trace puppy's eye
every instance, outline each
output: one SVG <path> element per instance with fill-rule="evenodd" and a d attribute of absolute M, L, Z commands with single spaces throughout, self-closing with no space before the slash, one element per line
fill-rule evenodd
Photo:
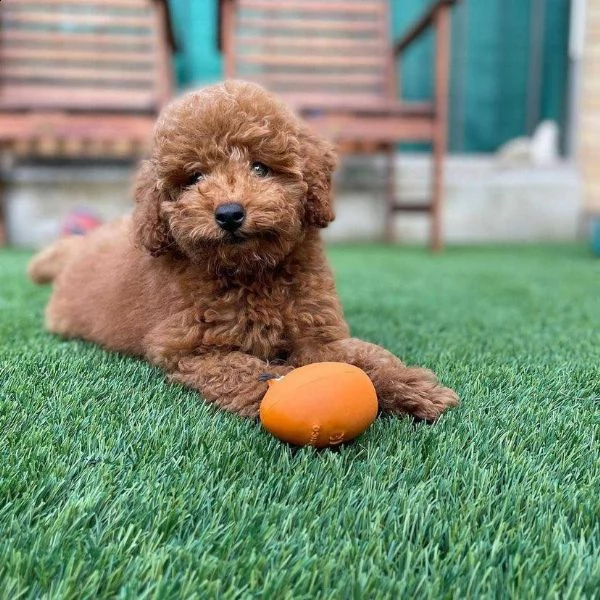
<path fill-rule="evenodd" d="M 199 172 L 197 172 L 190 175 L 187 180 L 187 185 L 190 186 L 199 183 L 204 180 L 205 177 L 203 173 Z"/>
<path fill-rule="evenodd" d="M 254 162 L 251 166 L 251 170 L 253 174 L 259 177 L 265 177 L 270 174 L 270 170 L 267 166 L 260 162 Z"/>

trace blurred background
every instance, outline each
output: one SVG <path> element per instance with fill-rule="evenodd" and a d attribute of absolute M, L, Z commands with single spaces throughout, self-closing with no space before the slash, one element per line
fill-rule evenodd
<path fill-rule="evenodd" d="M 232 76 L 256 80 L 284 96 L 322 134 L 337 142 L 343 158 L 336 182 L 336 220 L 326 233 L 327 240 L 384 240 L 397 243 L 428 243 L 435 248 L 454 243 L 572 240 L 583 238 L 600 245 L 600 189 L 600 172 L 594 160 L 600 145 L 600 3 L 593 0 L 238 0 L 3 0 L 0 4 L 0 240 L 12 246 L 40 247 L 63 233 L 83 231 L 131 209 L 130 186 L 136 163 L 145 153 L 153 121 L 162 106 L 177 94 Z"/>

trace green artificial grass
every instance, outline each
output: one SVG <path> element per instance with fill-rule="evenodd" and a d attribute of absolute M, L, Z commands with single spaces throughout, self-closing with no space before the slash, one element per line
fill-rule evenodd
<path fill-rule="evenodd" d="M 42 332 L 42 315 L 49 288 L 35 288 L 23 275 L 29 254 L 15 251 L 0 252 L 0 596 L 4 598 L 294 598 L 600 598 L 600 262 L 580 246 L 548 246 L 452 248 L 439 257 L 415 248 L 335 247 L 329 251 L 353 334 L 384 345 L 411 363 L 428 366 L 459 392 L 463 404 L 432 426 L 394 418 L 379 419 L 361 438 L 337 451 L 296 450 L 278 442 L 254 423 L 218 411 L 200 401 L 196 393 L 165 382 L 162 373 L 140 361 L 107 353 L 85 342 L 63 341 Z"/>

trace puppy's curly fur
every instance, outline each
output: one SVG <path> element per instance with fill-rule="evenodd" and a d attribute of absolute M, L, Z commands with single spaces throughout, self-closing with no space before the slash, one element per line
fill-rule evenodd
<path fill-rule="evenodd" d="M 65 238 L 38 254 L 30 264 L 29 275 L 38 283 L 54 281 L 54 290 L 46 312 L 46 328 L 60 335 L 91 340 L 111 350 L 142 356 L 166 370 L 170 378 L 200 391 L 205 399 L 244 416 L 255 417 L 267 386 L 263 374 L 283 375 L 294 367 L 318 361 L 350 362 L 366 371 L 376 387 L 382 411 L 406 413 L 434 421 L 445 409 L 458 404 L 455 392 L 439 385 L 431 371 L 407 366 L 381 347 L 350 337 L 318 233 L 334 218 L 330 200 L 331 176 L 337 162 L 332 146 L 315 136 L 286 106 L 256 85 L 234 80 L 183 96 L 165 109 L 156 126 L 151 157 L 140 166 L 135 188 L 135 209 L 132 216 L 106 225 L 85 236 Z M 242 227 L 233 233 L 222 229 L 215 220 L 215 208 L 232 201 L 243 206 L 246 215 Z"/>

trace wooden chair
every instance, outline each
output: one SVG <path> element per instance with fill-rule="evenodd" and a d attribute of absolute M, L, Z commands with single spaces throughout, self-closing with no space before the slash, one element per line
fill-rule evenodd
<path fill-rule="evenodd" d="M 167 7 L 164 0 L 11 0 L 0 3 L 0 152 L 18 158 L 108 158 L 131 159 L 143 154 L 158 111 L 170 99 L 172 87 L 170 56 L 173 44 Z M 6 240 L 0 195 L 0 244 Z"/>
<path fill-rule="evenodd" d="M 224 58 L 226 76 L 254 80 L 273 90 L 293 105 L 316 129 L 336 142 L 342 151 L 385 151 L 387 158 L 387 200 L 386 239 L 393 240 L 393 215 L 398 211 L 423 211 L 431 216 L 431 246 L 435 251 L 442 248 L 443 165 L 447 139 L 447 103 L 449 79 L 450 37 L 450 8 L 458 0 L 437 0 L 400 40 L 392 42 L 389 35 L 389 1 L 382 0 L 219 0 L 220 43 Z M 430 27 L 434 27 L 436 40 L 434 72 L 435 92 L 433 102 L 414 104 L 404 103 L 397 96 L 398 57 Z M 394 188 L 394 168 L 395 146 L 398 142 L 427 142 L 433 145 L 433 169 L 431 201 L 426 204 L 398 203 Z"/>

